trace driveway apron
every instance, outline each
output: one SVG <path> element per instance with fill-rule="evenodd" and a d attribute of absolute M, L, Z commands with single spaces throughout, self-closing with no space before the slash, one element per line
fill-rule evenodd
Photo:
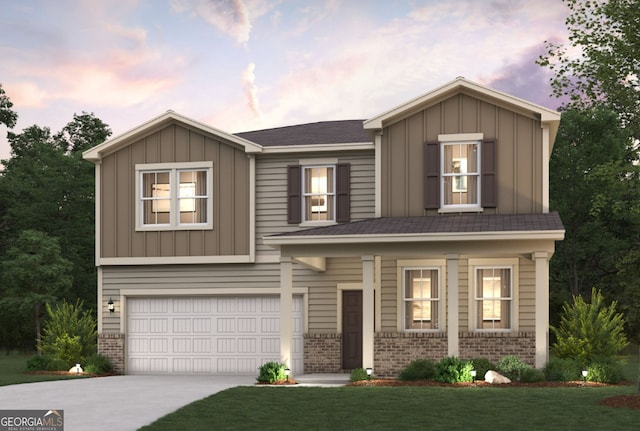
<path fill-rule="evenodd" d="M 64 410 L 64 431 L 135 430 L 190 403 L 231 387 L 255 384 L 255 376 L 247 375 L 164 375 L 160 376 L 140 375 L 129 375 L 108 377 L 21 384 L 0 387 L 0 410 Z"/>

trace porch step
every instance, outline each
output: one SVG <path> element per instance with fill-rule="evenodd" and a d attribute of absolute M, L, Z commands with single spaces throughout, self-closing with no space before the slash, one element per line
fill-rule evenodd
<path fill-rule="evenodd" d="M 319 373 L 315 374 L 305 374 L 293 376 L 298 384 L 311 386 L 314 385 L 318 385 L 322 386 L 326 385 L 337 386 L 342 386 L 348 384 L 350 379 L 350 374 L 341 374 L 337 373 L 333 374 L 322 374 Z"/>

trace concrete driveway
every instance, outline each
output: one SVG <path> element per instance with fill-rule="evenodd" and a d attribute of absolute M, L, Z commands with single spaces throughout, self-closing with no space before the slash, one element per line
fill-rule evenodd
<path fill-rule="evenodd" d="M 108 377 L 21 384 L 0 387 L 0 409 L 41 410 L 64 410 L 65 431 L 107 430 L 111 431 L 116 430 L 120 431 L 135 430 L 185 405 L 231 387 L 256 384 L 255 376 L 247 375 L 210 375 L 142 376 L 128 375 Z"/>

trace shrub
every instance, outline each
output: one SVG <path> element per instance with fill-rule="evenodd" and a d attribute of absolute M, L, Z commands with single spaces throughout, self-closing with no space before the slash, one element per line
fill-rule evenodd
<path fill-rule="evenodd" d="M 608 307 L 603 304 L 603 297 L 600 291 L 593 288 L 592 293 L 591 303 L 586 303 L 582 297 L 578 296 L 574 297 L 573 304 L 564 303 L 559 328 L 551 327 L 558 340 L 553 345 L 553 349 L 556 355 L 561 358 L 577 358 L 584 364 L 589 364 L 597 357 L 613 357 L 620 354 L 627 345 L 627 340 L 624 330 L 624 321 L 622 313 L 616 313 L 615 309 L 617 304 L 614 300 Z"/>
<path fill-rule="evenodd" d="M 101 374 L 108 373 L 112 371 L 112 366 L 109 359 L 102 355 L 98 354 L 94 354 L 87 358 L 85 362 L 84 371 L 91 374 Z"/>
<path fill-rule="evenodd" d="M 523 382 L 528 383 L 541 382 L 545 380 L 545 376 L 542 370 L 530 367 L 523 370 L 520 375 L 520 381 Z"/>
<path fill-rule="evenodd" d="M 35 355 L 28 359 L 26 365 L 27 371 L 34 371 L 47 370 L 52 360 L 52 357 L 48 355 Z"/>
<path fill-rule="evenodd" d="M 399 379 L 404 381 L 419 380 L 423 380 L 434 379 L 436 367 L 434 362 L 428 359 L 415 359 L 410 363 L 401 371 L 399 375 Z"/>
<path fill-rule="evenodd" d="M 447 357 L 438 362 L 436 366 L 436 371 L 434 380 L 445 383 L 472 382 L 471 370 L 474 368 L 470 361 L 462 361 L 456 357 Z"/>
<path fill-rule="evenodd" d="M 587 380 L 595 382 L 615 384 L 623 380 L 623 369 L 622 365 L 618 360 L 611 358 L 602 358 L 594 360 L 587 368 L 588 373 Z"/>
<path fill-rule="evenodd" d="M 477 375 L 476 379 L 480 379 L 480 380 L 484 379 L 486 372 L 490 370 L 495 370 L 496 368 L 495 364 L 494 364 L 487 359 L 483 358 L 476 358 L 471 360 L 472 365 L 473 363 L 473 367 L 476 371 Z"/>
<path fill-rule="evenodd" d="M 546 380 L 553 381 L 575 381 L 581 379 L 581 374 L 583 367 L 580 360 L 571 358 L 553 358 L 545 365 L 544 372 Z"/>
<path fill-rule="evenodd" d="M 53 344 L 49 346 L 50 353 L 57 359 L 63 362 L 69 367 L 81 361 L 82 357 L 82 347 L 79 336 L 70 337 L 66 333 L 57 338 Z"/>
<path fill-rule="evenodd" d="M 520 381 L 522 372 L 527 369 L 532 368 L 520 360 L 517 356 L 511 355 L 507 355 L 500 359 L 496 365 L 496 370 L 513 381 Z"/>
<path fill-rule="evenodd" d="M 96 321 L 88 311 L 82 311 L 82 303 L 79 299 L 75 304 L 70 304 L 66 302 L 53 308 L 48 303 L 46 306 L 48 317 L 43 327 L 42 345 L 41 347 L 42 351 L 57 357 L 69 363 L 69 365 L 77 363 L 83 363 L 85 359 L 96 352 L 97 335 L 96 328 Z M 80 348 L 78 352 L 73 345 L 73 352 L 78 354 L 74 357 L 63 357 L 58 355 L 71 354 L 71 346 L 67 338 L 72 339 L 77 337 Z"/>
<path fill-rule="evenodd" d="M 366 380 L 369 378 L 365 369 L 363 368 L 356 368 L 351 371 L 350 376 L 350 382 L 355 382 L 359 381 Z"/>
<path fill-rule="evenodd" d="M 278 381 L 281 381 L 286 379 L 285 369 L 287 365 L 273 361 L 263 364 L 259 369 L 259 375 L 256 380 L 261 383 L 274 383 Z"/>

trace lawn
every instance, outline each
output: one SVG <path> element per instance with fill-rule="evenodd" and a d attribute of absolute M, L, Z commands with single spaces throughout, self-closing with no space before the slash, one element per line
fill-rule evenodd
<path fill-rule="evenodd" d="M 0 353 L 0 386 L 12 385 L 13 384 L 36 382 L 76 378 L 83 378 L 82 376 L 66 375 L 36 374 L 26 374 L 26 362 L 32 356 L 18 353 Z"/>
<path fill-rule="evenodd" d="M 408 429 L 451 430 L 566 430 L 637 429 L 640 422 L 640 410 L 615 409 L 599 405 L 599 401 L 609 396 L 635 393 L 636 386 L 552 388 L 422 387 L 348 387 L 326 388 L 304 387 L 256 387 L 234 388 L 198 401 L 162 418 L 141 430 L 150 431 L 184 429 L 195 430 L 236 430 L 249 429 L 272 430 L 377 430 Z"/>

